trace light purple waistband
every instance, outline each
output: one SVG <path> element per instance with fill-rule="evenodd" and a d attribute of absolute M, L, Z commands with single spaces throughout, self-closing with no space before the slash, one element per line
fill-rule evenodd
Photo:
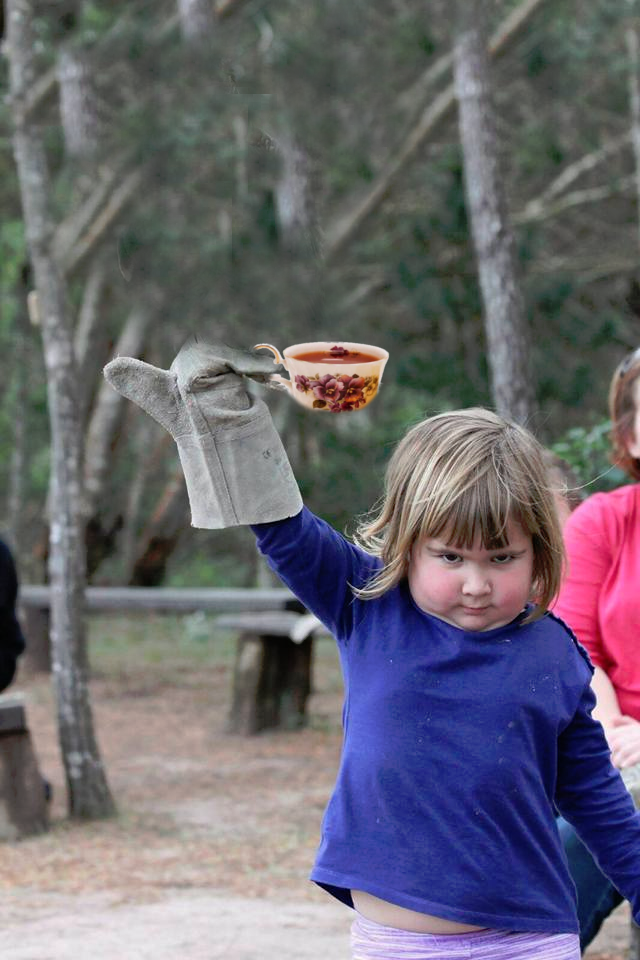
<path fill-rule="evenodd" d="M 579 937 L 574 934 L 522 933 L 490 929 L 456 935 L 439 935 L 415 933 L 381 925 L 356 913 L 351 932 L 352 960 L 580 960 Z"/>

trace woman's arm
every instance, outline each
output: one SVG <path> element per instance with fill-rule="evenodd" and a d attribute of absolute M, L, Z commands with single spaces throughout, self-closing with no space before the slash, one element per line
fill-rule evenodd
<path fill-rule="evenodd" d="M 591 685 L 597 700 L 592 716 L 602 724 L 611 752 L 611 758 L 614 765 L 620 769 L 640 763 L 640 722 L 631 717 L 622 714 L 618 702 L 617 695 L 609 678 L 602 668 L 596 666 Z"/>
<path fill-rule="evenodd" d="M 611 749 L 611 755 L 612 761 L 617 768 L 622 769 L 640 764 L 640 722 L 629 716 L 623 715 L 613 719 L 613 727 L 607 734 L 607 740 Z"/>
<path fill-rule="evenodd" d="M 596 666 L 591 685 L 596 697 L 596 705 L 593 712 L 593 717 L 601 723 L 608 740 L 610 732 L 613 728 L 615 719 L 622 716 L 616 692 L 608 676 L 602 667 Z"/>
<path fill-rule="evenodd" d="M 586 649 L 595 665 L 605 667 L 607 660 L 600 633 L 598 616 L 601 589 L 611 567 L 612 553 L 606 519 L 607 502 L 603 494 L 595 494 L 582 503 L 570 516 L 564 527 L 564 538 L 568 561 L 567 569 L 559 595 L 554 606 L 554 612 L 566 622 Z"/>

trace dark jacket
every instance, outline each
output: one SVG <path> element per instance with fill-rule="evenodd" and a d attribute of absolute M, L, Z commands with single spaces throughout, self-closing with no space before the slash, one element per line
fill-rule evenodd
<path fill-rule="evenodd" d="M 6 689 L 14 678 L 18 658 L 25 648 L 25 641 L 16 614 L 16 603 L 18 587 L 18 582 L 16 568 L 11 553 L 7 545 L 0 539 L 0 691 Z"/>

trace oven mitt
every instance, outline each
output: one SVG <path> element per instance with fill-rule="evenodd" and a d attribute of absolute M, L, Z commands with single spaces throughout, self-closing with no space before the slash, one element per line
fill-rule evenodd
<path fill-rule="evenodd" d="M 170 432 L 176 442 L 185 478 L 194 527 L 212 529 L 274 521 L 295 515 L 302 509 L 302 500 L 281 440 L 274 427 L 267 404 L 246 392 L 244 376 L 265 384 L 277 369 L 271 357 L 205 343 L 192 338 L 180 350 L 168 371 L 133 358 L 119 356 L 104 367 L 104 376 L 114 389 L 138 405 Z"/>

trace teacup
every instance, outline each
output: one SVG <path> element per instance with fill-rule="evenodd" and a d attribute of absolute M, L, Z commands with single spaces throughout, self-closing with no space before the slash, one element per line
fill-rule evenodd
<path fill-rule="evenodd" d="M 274 363 L 284 365 L 290 376 L 289 380 L 276 373 L 269 378 L 284 387 L 298 403 L 310 409 L 332 412 L 348 412 L 361 409 L 376 396 L 385 366 L 389 356 L 386 350 L 372 345 L 341 341 L 317 341 L 297 344 L 287 347 L 282 354 L 272 344 L 257 344 L 254 349 L 269 349 L 274 355 Z"/>

